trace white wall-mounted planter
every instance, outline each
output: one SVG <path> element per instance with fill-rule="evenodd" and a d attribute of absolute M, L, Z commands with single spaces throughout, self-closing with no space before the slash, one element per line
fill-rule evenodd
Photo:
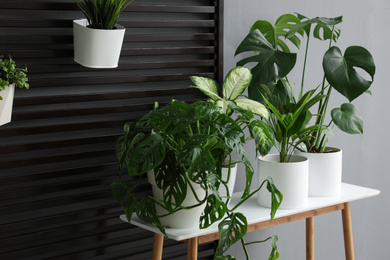
<path fill-rule="evenodd" d="M 3 125 L 7 123 L 11 122 L 12 111 L 13 105 L 15 86 L 15 84 L 11 84 L 11 85 L 5 87 L 5 90 L 1 91 L 0 90 L 0 95 L 2 98 L 2 100 L 0 100 L 0 125 Z"/>
<path fill-rule="evenodd" d="M 296 151 L 296 154 L 304 156 L 309 159 L 309 196 L 335 196 L 340 195 L 341 191 L 342 173 L 342 150 L 337 148 L 331 147 L 327 147 L 326 150 L 327 151 L 331 150 L 333 152 L 317 153 L 311 153 Z"/>
<path fill-rule="evenodd" d="M 202 213 L 205 207 L 205 203 L 201 205 L 190 209 L 182 210 L 178 211 L 173 214 L 162 217 L 160 219 L 161 224 L 165 227 L 170 228 L 176 228 L 180 229 L 193 228 L 199 227 L 199 220 Z M 156 186 L 154 171 L 149 171 L 147 174 L 149 183 L 152 185 L 153 195 L 157 200 L 163 200 L 163 191 Z M 198 202 L 188 186 L 188 192 L 186 197 L 182 204 L 184 206 L 191 206 L 197 204 Z M 205 197 L 206 193 L 204 189 L 202 189 L 200 185 L 192 182 L 192 185 L 199 199 L 203 199 Z M 156 211 L 158 215 L 163 215 L 167 213 L 165 209 L 158 205 L 156 205 Z"/>
<path fill-rule="evenodd" d="M 292 155 L 289 163 L 280 163 L 279 158 L 279 154 L 271 154 L 264 157 L 258 157 L 258 181 L 259 185 L 269 176 L 273 179 L 274 183 L 277 188 L 283 195 L 283 199 L 279 209 L 283 209 L 302 208 L 307 206 L 308 200 L 308 184 L 309 160 L 305 157 L 297 155 Z M 263 187 L 258 193 L 258 199 L 257 197 L 258 204 L 264 207 L 271 207 L 271 196 L 268 190 Z"/>
<path fill-rule="evenodd" d="M 93 68 L 117 68 L 125 32 L 125 28 L 123 26 L 116 24 L 116 29 L 111 30 L 93 29 L 87 27 L 88 23 L 86 19 L 73 20 L 74 42 L 74 60 L 78 63 L 86 67 Z"/>

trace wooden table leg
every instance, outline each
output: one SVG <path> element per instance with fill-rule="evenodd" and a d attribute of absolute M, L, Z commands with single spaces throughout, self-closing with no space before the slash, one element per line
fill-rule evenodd
<path fill-rule="evenodd" d="M 314 260 L 314 217 L 308 217 L 310 218 L 306 218 L 306 259 L 309 260 Z"/>
<path fill-rule="evenodd" d="M 164 237 L 163 235 L 155 233 L 154 236 L 153 251 L 152 260 L 161 260 L 162 258 L 163 245 Z"/>
<path fill-rule="evenodd" d="M 187 249 L 187 260 L 197 260 L 198 248 L 198 237 L 195 237 L 188 240 Z"/>
<path fill-rule="evenodd" d="M 354 252 L 353 240 L 352 227 L 351 216 L 350 207 L 350 203 L 348 202 L 344 204 L 345 206 L 343 210 L 342 211 L 343 231 L 344 236 L 345 250 L 346 260 L 353 260 L 355 259 Z"/>

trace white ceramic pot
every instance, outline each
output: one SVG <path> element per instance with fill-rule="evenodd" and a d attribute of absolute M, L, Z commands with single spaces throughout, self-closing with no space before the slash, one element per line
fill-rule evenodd
<path fill-rule="evenodd" d="M 230 168 L 230 176 L 229 180 L 227 184 L 229 191 L 229 193 L 230 197 L 231 197 L 233 193 L 236 180 L 238 165 L 236 162 L 232 168 Z M 222 180 L 225 181 L 226 181 L 228 177 L 228 173 L 229 169 L 228 167 L 223 167 L 222 170 Z M 227 196 L 226 186 L 222 185 L 218 189 L 220 196 Z M 227 199 L 223 200 L 226 201 L 226 200 Z"/>
<path fill-rule="evenodd" d="M 311 153 L 296 151 L 296 154 L 304 156 L 309 159 L 309 196 L 335 196 L 340 195 L 341 191 L 342 173 L 342 150 L 337 148 L 331 147 L 326 147 L 326 152 L 331 150 L 334 152 L 316 153 Z"/>
<path fill-rule="evenodd" d="M 10 122 L 11 120 L 13 104 L 15 87 L 15 83 L 5 87 L 5 90 L 1 91 L 0 90 L 0 95 L 2 98 L 2 100 L 0 100 L 0 125 L 3 125 Z"/>
<path fill-rule="evenodd" d="M 74 42 L 74 60 L 78 63 L 86 67 L 93 68 L 117 68 L 125 32 L 125 28 L 123 26 L 116 24 L 116 29 L 111 30 L 95 29 L 89 28 L 87 27 L 88 23 L 86 19 L 73 20 Z"/>
<path fill-rule="evenodd" d="M 302 156 L 296 155 L 291 156 L 290 162 L 286 163 L 281 163 L 279 160 L 279 154 L 271 154 L 264 157 L 258 157 L 258 180 L 259 186 L 268 176 L 272 178 L 276 187 L 283 195 L 283 199 L 279 209 L 283 209 L 302 208 L 307 206 L 308 200 L 308 180 L 309 162 L 307 158 Z M 271 207 L 271 195 L 265 186 L 258 193 L 258 204 L 264 207 Z"/>
<path fill-rule="evenodd" d="M 194 228 L 199 227 L 199 220 L 202 213 L 205 207 L 205 203 L 201 205 L 190 209 L 182 210 L 178 211 L 173 214 L 162 217 L 160 219 L 162 225 L 167 228 L 179 228 L 177 229 Z M 149 183 L 152 185 L 153 193 L 154 197 L 159 200 L 163 200 L 163 194 L 162 190 L 157 187 L 155 180 L 155 176 L 153 171 L 149 171 L 147 174 Z M 195 197 L 188 185 L 188 192 L 186 197 L 182 204 L 184 206 L 191 206 L 197 204 L 198 202 Z M 192 182 L 192 185 L 199 199 L 203 199 L 207 193 L 201 187 L 200 185 Z M 165 209 L 158 205 L 156 205 L 156 211 L 158 215 L 163 215 L 167 213 Z"/>

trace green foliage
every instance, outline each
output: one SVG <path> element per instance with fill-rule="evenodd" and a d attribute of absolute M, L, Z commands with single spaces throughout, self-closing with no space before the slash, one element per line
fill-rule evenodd
<path fill-rule="evenodd" d="M 222 113 L 232 114 L 232 110 L 228 106 L 233 103 L 244 110 L 250 111 L 262 117 L 268 118 L 269 114 L 267 109 L 262 104 L 252 100 L 244 99 L 243 98 L 239 99 L 250 83 L 252 78 L 252 74 L 250 70 L 245 67 L 239 66 L 232 69 L 227 75 L 223 83 L 222 90 L 223 97 L 220 97 L 218 91 L 219 88 L 217 83 L 212 79 L 202 77 L 194 76 L 190 77 L 195 85 L 190 87 L 197 88 L 203 92 L 206 96 L 210 97 L 213 103 L 222 108 Z"/>
<path fill-rule="evenodd" d="M 13 84 L 15 84 L 16 87 L 29 89 L 29 87 L 27 75 L 27 68 L 21 69 L 22 68 L 17 68 L 15 62 L 11 57 L 9 54 L 9 59 L 4 59 L 3 56 L 0 56 L 0 91 L 4 90 L 6 86 Z M 2 99 L 0 95 L 0 100 Z"/>
<path fill-rule="evenodd" d="M 118 19 L 120 14 L 133 0 L 84 0 L 78 1 L 74 0 L 80 9 L 84 14 L 91 28 L 98 29 L 115 29 L 115 25 Z"/>
<path fill-rule="evenodd" d="M 156 108 L 135 121 L 125 124 L 124 135 L 118 138 L 116 148 L 120 167 L 119 172 L 120 181 L 111 184 L 111 188 L 114 198 L 124 207 L 126 215 L 129 221 L 134 210 L 138 217 L 154 225 L 165 235 L 165 230 L 160 221 L 155 209 L 156 203 L 167 211 L 164 216 L 181 210 L 185 210 L 205 203 L 204 213 L 199 219 L 199 228 L 206 228 L 218 221 L 222 221 L 220 227 L 223 236 L 219 242 L 222 249 L 221 254 L 237 241 L 236 236 L 241 237 L 237 231 L 243 232 L 247 226 L 245 216 L 235 211 L 239 206 L 256 193 L 263 185 L 253 192 L 249 192 L 253 175 L 253 168 L 250 163 L 244 148 L 246 137 L 240 124 L 253 118 L 253 112 L 243 110 L 235 106 L 228 107 L 239 114 L 235 121 L 227 113 L 221 113 L 221 108 L 211 102 L 199 101 L 192 104 L 176 101 L 172 101 L 165 106 Z M 231 153 L 235 153 L 246 169 L 246 186 L 245 191 L 239 203 L 233 209 L 227 206 L 230 199 L 229 190 L 226 198 L 222 199 L 217 189 L 222 185 L 227 186 L 227 181 L 222 180 L 222 167 L 231 165 Z M 159 201 L 150 195 L 143 198 L 136 198 L 134 192 L 138 183 L 127 184 L 122 177 L 122 172 L 126 169 L 129 176 L 139 176 L 153 169 L 157 186 L 164 194 L 163 200 Z M 192 188 L 186 188 L 193 183 L 199 184 L 204 190 L 207 195 L 203 198 L 197 198 L 196 204 L 183 207 L 182 203 L 188 193 L 194 192 Z M 263 182 L 267 184 L 267 189 L 272 193 L 272 200 L 271 219 L 280 205 L 282 197 L 270 178 Z M 228 161 L 226 166 L 226 157 Z"/>
<path fill-rule="evenodd" d="M 336 90 L 351 102 L 358 97 L 369 90 L 375 76 L 375 66 L 373 58 L 368 50 L 359 46 L 348 47 L 343 55 L 340 49 L 332 44 L 337 42 L 341 33 L 335 26 L 342 22 L 342 17 L 328 18 L 318 17 L 311 19 L 299 14 L 295 15 L 287 14 L 280 16 L 274 26 L 265 21 L 257 21 L 251 28 L 249 33 L 237 48 L 235 55 L 246 52 L 253 52 L 253 56 L 246 57 L 237 62 L 237 65 L 243 65 L 252 62 L 256 63 L 252 69 L 253 79 L 248 89 L 249 98 L 266 104 L 264 97 L 270 98 L 268 92 L 278 96 L 280 103 L 276 105 L 269 100 L 274 107 L 273 112 L 281 108 L 277 105 L 286 106 L 290 96 L 288 88 L 283 88 L 281 84 L 286 85 L 288 75 L 295 66 L 296 53 L 291 53 L 286 43 L 290 41 L 299 49 L 300 45 L 300 38 L 307 37 L 301 85 L 298 101 L 303 99 L 305 76 L 308 57 L 309 41 L 311 37 L 323 41 L 329 41 L 329 49 L 325 52 L 322 63 L 324 73 L 318 97 L 324 97 L 319 99 L 315 124 L 292 138 L 296 141 L 305 143 L 307 151 L 320 152 L 324 151 L 329 138 L 333 136 L 332 129 L 332 122 L 343 131 L 352 134 L 362 133 L 362 122 L 360 114 L 355 107 L 343 104 L 341 109 L 334 109 L 331 114 L 332 118 L 329 124 L 325 123 L 327 108 L 332 89 Z M 306 111 L 297 122 L 306 122 L 311 115 Z M 280 120 L 288 120 L 284 117 L 291 119 L 291 115 L 280 113 Z"/>
<path fill-rule="evenodd" d="M 289 162 L 291 156 L 293 152 L 298 145 L 306 140 L 306 138 L 300 138 L 300 136 L 305 135 L 313 130 L 313 127 L 306 127 L 312 115 L 309 109 L 323 98 L 325 95 L 315 94 L 315 90 L 310 90 L 297 101 L 296 102 L 294 97 L 283 91 L 287 88 L 282 87 L 289 83 L 280 84 L 281 82 L 275 86 L 280 91 L 268 92 L 264 99 L 271 112 L 271 115 L 269 119 L 265 121 L 272 132 L 273 139 L 272 140 L 274 145 L 279 152 L 280 158 L 280 162 Z M 285 100 L 282 103 L 281 100 Z"/>

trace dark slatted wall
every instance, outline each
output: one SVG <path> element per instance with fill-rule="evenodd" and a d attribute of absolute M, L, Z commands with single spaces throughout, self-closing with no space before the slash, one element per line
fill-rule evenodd
<path fill-rule="evenodd" d="M 0 0 L 0 55 L 12 55 L 18 65 L 28 67 L 31 90 L 17 89 L 15 94 L 13 122 L 0 127 L 0 259 L 151 259 L 152 242 L 153 234 L 122 222 L 117 218 L 122 211 L 111 197 L 109 185 L 117 177 L 117 166 L 114 150 L 115 140 L 121 133 L 124 122 L 135 118 L 150 110 L 155 100 L 164 103 L 173 98 L 180 100 L 191 101 L 203 98 L 197 91 L 187 88 L 190 84 L 187 76 L 196 74 L 220 79 L 222 75 L 221 38 L 222 1 L 190 0 L 135 0 L 121 15 L 119 23 L 127 28 L 125 39 L 118 68 L 93 70 L 80 66 L 73 61 L 73 41 L 72 20 L 83 17 L 72 0 Z M 185 259 L 186 244 L 165 240 L 164 259 Z M 212 244 L 200 246 L 200 259 L 210 259 L 214 249 Z"/>

